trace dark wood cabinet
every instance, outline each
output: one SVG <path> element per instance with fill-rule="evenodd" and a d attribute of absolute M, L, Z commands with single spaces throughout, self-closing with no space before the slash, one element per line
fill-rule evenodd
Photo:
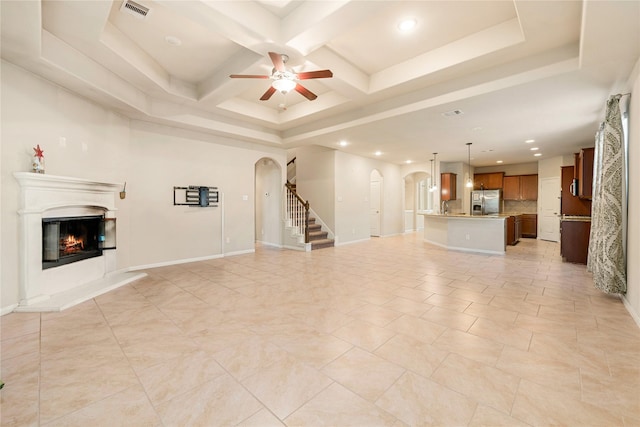
<path fill-rule="evenodd" d="M 537 214 L 522 214 L 522 238 L 537 238 Z"/>
<path fill-rule="evenodd" d="M 564 215 L 568 215 L 591 216 L 591 201 L 587 199 L 580 199 L 579 197 L 572 195 L 570 189 L 574 176 L 574 166 L 566 166 L 561 168 L 561 213 Z"/>
<path fill-rule="evenodd" d="M 520 184 L 521 194 L 522 200 L 538 200 L 538 174 L 532 174 L 530 175 L 520 175 Z"/>
<path fill-rule="evenodd" d="M 578 155 L 577 167 L 578 191 L 578 197 L 591 200 L 592 196 L 593 173 L 594 159 L 594 148 L 583 148 Z"/>
<path fill-rule="evenodd" d="M 503 184 L 504 172 L 495 172 L 491 173 L 484 173 L 474 174 L 474 190 L 488 189 L 503 189 Z"/>
<path fill-rule="evenodd" d="M 565 261 L 573 263 L 586 264 L 587 262 L 591 222 L 588 220 L 561 220 L 561 255 Z"/>
<path fill-rule="evenodd" d="M 506 237 L 508 245 L 513 245 L 517 244 L 522 237 L 522 215 L 515 215 L 507 217 L 506 224 L 507 230 Z"/>
<path fill-rule="evenodd" d="M 519 201 L 528 200 L 537 200 L 538 194 L 538 176 L 536 173 L 531 175 L 504 176 L 503 181 L 503 196 L 504 200 L 515 200 Z"/>
<path fill-rule="evenodd" d="M 503 179 L 503 200 L 520 200 L 520 176 L 505 176 Z"/>
<path fill-rule="evenodd" d="M 457 186 L 456 174 L 452 173 L 441 173 L 441 200 L 444 201 L 456 200 L 457 198 L 456 190 Z"/>

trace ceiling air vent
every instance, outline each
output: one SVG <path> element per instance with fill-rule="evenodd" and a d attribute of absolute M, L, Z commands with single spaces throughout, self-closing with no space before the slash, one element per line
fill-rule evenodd
<path fill-rule="evenodd" d="M 465 114 L 460 110 L 455 109 L 457 110 L 452 110 L 441 114 L 445 117 L 454 117 L 459 116 Z"/>
<path fill-rule="evenodd" d="M 122 5 L 120 9 L 121 11 L 126 12 L 135 16 L 140 19 L 145 19 L 149 13 L 151 9 L 131 0 L 125 0 Z"/>

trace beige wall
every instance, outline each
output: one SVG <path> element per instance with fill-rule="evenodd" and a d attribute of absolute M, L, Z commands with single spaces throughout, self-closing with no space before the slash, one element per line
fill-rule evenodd
<path fill-rule="evenodd" d="M 521 163 L 517 164 L 497 165 L 493 166 L 479 167 L 475 168 L 475 173 L 505 172 L 505 175 L 510 176 L 516 175 L 537 174 L 538 172 L 538 163 L 536 160 L 535 162 Z"/>
<path fill-rule="evenodd" d="M 324 147 L 316 146 L 309 146 L 296 149 L 296 179 L 297 191 L 299 195 L 310 203 L 310 207 L 332 232 L 335 232 L 335 186 L 334 182 L 335 168 L 335 150 Z"/>
<path fill-rule="evenodd" d="M 115 200 L 118 218 L 117 255 L 117 268 L 121 269 L 250 251 L 254 249 L 254 179 L 255 163 L 263 157 L 273 158 L 284 172 L 286 154 L 284 150 L 137 121 L 132 121 L 110 110 L 81 98 L 12 65 L 2 62 L 2 115 L 1 119 L 2 155 L 0 164 L 1 208 L 0 309 L 6 309 L 19 301 L 17 246 L 18 242 L 17 223 L 19 187 L 12 174 L 16 171 L 30 171 L 33 148 L 38 143 L 44 151 L 46 173 L 109 182 L 127 182 L 127 198 Z M 200 208 L 173 206 L 173 187 L 187 185 L 218 186 L 224 194 L 224 205 L 217 208 Z"/>
<path fill-rule="evenodd" d="M 381 161 L 361 157 L 337 151 L 336 156 L 335 177 L 336 199 L 336 238 L 338 245 L 370 238 L 370 181 L 371 173 L 375 168 L 382 176 L 383 180 L 381 204 L 382 209 L 381 228 L 381 236 L 386 236 L 403 233 L 404 229 L 404 211 L 402 201 L 402 189 L 404 185 L 399 166 Z"/>
<path fill-rule="evenodd" d="M 640 327 L 640 264 L 637 260 L 640 260 L 640 59 L 631 76 L 632 91 L 630 100 L 629 119 L 629 194 L 627 240 L 627 275 L 628 289 L 625 299 L 625 304 L 634 317 L 636 322 Z"/>

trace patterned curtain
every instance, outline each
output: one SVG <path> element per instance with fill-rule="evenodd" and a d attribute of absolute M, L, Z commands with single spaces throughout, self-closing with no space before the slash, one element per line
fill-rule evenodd
<path fill-rule="evenodd" d="M 623 206 L 625 170 L 624 142 L 621 115 L 619 105 L 621 95 L 615 95 L 608 100 L 605 120 L 596 136 L 596 142 L 594 154 L 594 182 L 592 198 L 592 219 L 587 268 L 593 273 L 594 286 L 606 293 L 617 294 L 626 294 L 626 269 L 625 252 L 623 236 Z"/>

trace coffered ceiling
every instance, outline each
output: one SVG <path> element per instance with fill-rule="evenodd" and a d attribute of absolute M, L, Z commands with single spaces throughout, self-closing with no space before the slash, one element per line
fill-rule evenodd
<path fill-rule="evenodd" d="M 323 145 L 370 158 L 379 150 L 381 159 L 395 163 L 428 161 L 436 151 L 443 161 L 466 161 L 468 142 L 472 142 L 473 166 L 526 162 L 572 152 L 591 144 L 608 95 L 628 90 L 627 78 L 640 55 L 640 1 L 346 1 L 194 1 L 135 0 L 134 9 L 146 9 L 146 17 L 123 5 L 123 1 L 2 0 L 2 58 L 132 118 L 211 133 L 213 142 L 220 135 L 290 149 L 309 144 Z M 268 51 L 288 55 L 286 66 L 296 72 L 331 69 L 333 78 L 299 81 L 319 97 L 311 102 L 297 92 L 276 93 L 267 101 L 258 100 L 271 84 L 270 79 L 230 79 L 229 74 L 271 75 L 273 67 Z M 416 24 L 412 31 L 401 32 L 397 24 L 410 17 Z M 535 139 L 540 157 L 533 157 L 527 139 Z"/>

